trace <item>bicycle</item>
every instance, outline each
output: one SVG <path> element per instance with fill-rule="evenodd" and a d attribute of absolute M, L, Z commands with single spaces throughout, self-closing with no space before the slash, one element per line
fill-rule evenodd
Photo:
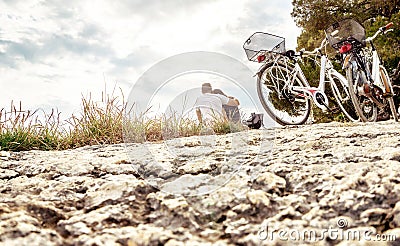
<path fill-rule="evenodd" d="M 330 26 L 324 31 L 328 40 L 332 47 L 344 55 L 343 64 L 343 68 L 346 69 L 346 76 L 349 83 L 350 93 L 355 108 L 360 118 L 363 122 L 374 121 L 378 120 L 378 115 L 386 114 L 388 106 L 389 106 L 393 119 L 397 122 L 398 118 L 393 98 L 394 94 L 392 84 L 385 68 L 381 63 L 376 49 L 372 41 L 380 34 L 385 34 L 393 29 L 389 29 L 393 23 L 390 23 L 380 28 L 373 36 L 366 38 L 365 29 L 360 23 L 352 19 L 345 19 Z M 366 47 L 369 43 L 369 48 Z"/>
<path fill-rule="evenodd" d="M 278 123 L 284 125 L 297 125 L 304 124 L 307 120 L 311 111 L 311 98 L 317 107 L 325 111 L 333 111 L 329 106 L 328 98 L 325 92 L 325 84 L 330 83 L 335 99 L 340 109 L 349 120 L 354 121 L 359 120 L 350 96 L 348 83 L 345 77 L 335 70 L 331 61 L 323 50 L 328 44 L 326 38 L 322 41 L 321 46 L 312 51 L 305 51 L 304 49 L 297 53 L 294 50 L 285 50 L 285 38 L 271 34 L 260 32 L 256 32 L 246 40 L 243 46 L 248 59 L 255 62 L 264 63 L 257 73 L 258 77 L 257 82 L 257 92 L 262 105 L 267 113 Z M 319 83 L 318 87 L 311 87 L 308 82 L 299 64 L 303 57 L 307 57 L 312 59 L 320 65 Z"/>

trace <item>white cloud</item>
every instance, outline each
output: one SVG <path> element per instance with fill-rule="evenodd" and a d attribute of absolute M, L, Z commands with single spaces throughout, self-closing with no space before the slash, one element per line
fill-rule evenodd
<path fill-rule="evenodd" d="M 290 0 L 281 1 L 249 0 L 238 1 L 220 0 L 211 0 L 201 1 L 187 0 L 163 1 L 159 0 L 141 1 L 108 1 L 104 0 L 94 1 L 28 0 L 30 1 L 0 1 L 0 72 L 2 76 L 0 86 L 3 93 L 0 102 L 0 107 L 8 105 L 11 100 L 21 100 L 28 108 L 53 106 L 70 112 L 73 108 L 79 109 L 81 95 L 92 91 L 94 95 L 99 95 L 104 86 L 104 79 L 112 86 L 116 83 L 128 94 L 131 86 L 139 77 L 144 72 L 156 63 L 166 58 L 180 53 L 200 50 L 219 52 L 233 57 L 256 69 L 259 65 L 248 63 L 241 45 L 254 31 L 263 31 L 287 36 L 288 47 L 295 48 L 296 38 L 300 31 L 294 24 L 290 14 L 292 8 Z"/>

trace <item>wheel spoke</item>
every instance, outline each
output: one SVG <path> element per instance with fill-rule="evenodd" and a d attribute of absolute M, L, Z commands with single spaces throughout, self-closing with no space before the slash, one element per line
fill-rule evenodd
<path fill-rule="evenodd" d="M 289 124 L 303 124 L 307 119 L 311 109 L 310 104 L 310 100 L 299 93 L 291 91 L 288 85 L 292 79 L 291 80 L 293 72 L 283 65 L 275 64 L 266 67 L 260 76 L 257 85 L 258 92 L 261 102 L 267 113 L 279 123 L 284 125 Z M 296 86 L 304 86 L 300 79 L 296 78 L 294 81 Z"/>
<path fill-rule="evenodd" d="M 377 108 L 376 104 L 372 102 L 369 98 L 362 94 L 363 86 L 366 82 L 366 77 L 364 71 L 357 68 L 361 66 L 352 67 L 354 66 L 350 64 L 346 71 L 346 75 L 349 85 L 349 90 L 352 101 L 355 109 L 358 115 L 363 122 L 373 121 L 377 121 Z"/>

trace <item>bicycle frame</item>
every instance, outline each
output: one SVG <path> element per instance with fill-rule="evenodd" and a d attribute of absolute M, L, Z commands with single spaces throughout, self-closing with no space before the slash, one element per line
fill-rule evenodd
<path fill-rule="evenodd" d="M 370 85 L 374 85 L 378 87 L 386 94 L 391 96 L 393 90 L 390 81 L 385 81 L 385 84 L 381 79 L 381 75 L 385 79 L 389 77 L 385 68 L 381 64 L 379 56 L 375 47 L 372 41 L 377 35 L 379 31 L 373 36 L 366 39 L 366 41 L 370 44 L 372 52 L 372 62 L 371 66 L 372 70 L 369 68 L 368 63 L 365 59 L 359 56 L 364 52 L 360 50 L 353 52 L 346 55 L 344 64 L 343 65 L 344 68 L 348 66 L 349 60 L 354 56 L 362 67 L 361 67 L 366 73 L 366 80 Z M 380 102 L 360 89 L 359 93 L 370 98 L 378 107 L 384 107 L 385 105 Z M 381 74 L 381 70 L 383 73 L 385 74 Z"/>
<path fill-rule="evenodd" d="M 382 69 L 385 74 L 383 75 L 387 75 L 387 72 L 385 68 L 381 65 L 379 57 L 376 49 L 373 43 L 373 41 L 380 33 L 384 34 L 388 32 L 393 31 L 393 29 L 389 29 L 393 24 L 392 22 L 381 28 L 372 36 L 367 38 L 366 41 L 370 43 L 372 51 L 372 78 L 375 85 L 380 87 L 385 93 L 392 93 L 393 90 L 392 90 L 390 81 L 386 81 L 388 85 L 384 85 L 380 77 L 381 76 L 380 72 Z M 386 87 L 388 86 L 389 88 Z"/>
<path fill-rule="evenodd" d="M 351 97 L 357 113 L 364 122 L 369 121 L 376 121 L 379 115 L 382 114 L 384 118 L 386 118 L 385 113 L 387 106 L 389 106 L 394 120 L 398 122 L 398 114 L 393 97 L 394 96 L 393 89 L 390 79 L 386 70 L 381 64 L 377 51 L 372 41 L 380 34 L 384 34 L 393 30 L 390 28 L 393 24 L 392 22 L 384 26 L 379 28 L 374 35 L 365 39 L 365 43 L 370 45 L 370 48 L 367 48 L 363 45 L 359 45 L 361 41 L 349 37 L 345 40 L 341 41 L 343 45 L 340 47 L 339 51 L 346 54 L 343 64 L 343 68 L 347 69 L 347 75 L 351 89 Z M 379 108 L 379 112 L 377 113 L 375 108 Z"/>
<path fill-rule="evenodd" d="M 382 81 L 381 79 L 381 75 L 384 80 L 390 79 L 387 72 L 383 65 L 381 65 L 380 59 L 376 49 L 375 48 L 371 40 L 372 52 L 372 78 L 376 86 L 380 87 L 385 94 L 385 95 L 392 96 L 393 92 L 392 83 L 389 81 Z M 380 74 L 383 73 L 385 74 Z"/>
<path fill-rule="evenodd" d="M 285 89 L 292 91 L 298 92 L 298 97 L 306 97 L 311 98 L 317 107 L 324 111 L 329 110 L 329 105 L 328 98 L 325 92 L 325 83 L 330 83 L 333 79 L 331 74 L 334 74 L 341 79 L 347 83 L 346 78 L 334 69 L 332 63 L 325 54 L 322 54 L 321 49 L 327 44 L 325 39 L 320 47 L 311 52 L 302 51 L 301 54 L 314 55 L 321 54 L 321 64 L 319 78 L 319 82 L 318 87 L 313 87 L 309 85 L 308 81 L 301 68 L 297 60 L 298 59 L 292 59 L 294 62 L 293 71 L 290 77 L 291 79 L 285 85 Z M 285 68 L 291 66 L 287 62 L 289 58 L 278 55 L 278 57 L 274 59 L 274 63 L 284 63 Z M 306 86 L 293 86 L 297 75 Z M 335 86 L 337 91 L 339 89 Z M 262 67 L 258 70 L 261 71 Z"/>
<path fill-rule="evenodd" d="M 379 86 L 381 89 L 385 91 L 384 89 L 385 89 L 380 78 L 379 68 L 380 66 L 380 60 L 378 55 L 376 49 L 373 49 L 372 54 L 372 80 L 373 80 L 375 85 Z"/>
<path fill-rule="evenodd" d="M 326 58 L 324 55 L 322 58 L 320 74 L 320 78 L 318 87 L 310 87 L 312 86 L 303 87 L 295 86 L 291 87 L 292 90 L 297 92 L 301 92 L 312 98 L 314 102 L 317 106 L 318 107 L 323 110 L 328 110 L 329 106 L 328 105 L 328 100 L 324 91 L 325 91 L 325 70 Z M 295 73 L 292 78 L 296 78 L 297 73 L 301 79 L 308 85 L 309 84 L 303 72 L 300 67 L 300 66 L 296 61 L 295 66 Z"/>
<path fill-rule="evenodd" d="M 345 98 L 342 97 L 340 90 L 334 82 L 333 75 L 340 80 L 344 87 L 348 88 L 348 81 L 344 76 L 335 70 L 332 63 L 328 58 L 326 52 L 322 52 L 322 49 L 328 44 L 327 39 L 324 39 L 319 47 L 312 51 L 301 50 L 299 54 L 288 55 L 276 54 L 274 56 L 270 57 L 273 63 L 279 63 L 291 71 L 289 79 L 281 90 L 277 84 L 278 93 L 284 92 L 286 90 L 297 93 L 296 98 L 311 98 L 317 107 L 324 111 L 330 110 L 328 98 L 325 92 L 326 83 L 331 83 L 332 88 L 340 101 L 351 100 L 349 95 Z M 303 54 L 309 57 L 312 56 L 319 57 L 320 64 L 319 79 L 318 87 L 311 87 L 300 66 L 298 60 L 302 61 Z M 305 86 L 293 86 L 296 78 L 301 80 L 301 81 Z M 294 65 L 288 64 L 288 60 L 293 61 Z M 314 60 L 317 64 L 317 58 L 309 58 Z M 261 67 L 258 72 L 262 71 L 263 67 Z M 284 97 L 281 93 L 279 97 Z M 287 68 L 291 66 L 291 69 Z"/>
<path fill-rule="evenodd" d="M 328 99 L 325 93 L 325 83 L 331 82 L 333 80 L 332 75 L 333 73 L 341 79 L 347 82 L 343 75 L 334 70 L 333 66 L 331 62 L 325 54 L 322 54 L 321 50 L 326 44 L 326 39 L 322 42 L 320 47 L 311 52 L 301 51 L 300 58 L 303 53 L 309 55 L 314 55 L 321 54 L 321 60 L 319 82 L 318 87 L 310 87 L 308 81 L 303 72 L 297 60 L 293 58 L 294 64 L 293 74 L 291 74 L 291 81 L 285 85 L 289 90 L 294 91 L 299 93 L 298 96 L 302 98 L 302 96 L 311 98 L 317 107 L 324 111 L 329 110 L 329 104 Z M 293 86 L 295 80 L 297 76 L 301 79 L 303 83 L 308 86 L 303 87 L 297 86 Z M 279 62 L 279 58 L 274 61 Z M 288 59 L 290 58 L 285 58 L 285 63 Z M 289 66 L 286 63 L 285 66 Z M 325 79 L 328 78 L 328 81 Z"/>

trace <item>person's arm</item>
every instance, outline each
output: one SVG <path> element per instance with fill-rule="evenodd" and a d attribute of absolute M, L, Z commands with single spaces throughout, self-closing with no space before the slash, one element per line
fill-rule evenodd
<path fill-rule="evenodd" d="M 223 105 L 234 106 L 238 106 L 240 104 L 238 100 L 234 98 L 228 96 L 224 96 L 222 95 L 216 94 L 216 96 L 220 97 L 221 101 Z"/>

